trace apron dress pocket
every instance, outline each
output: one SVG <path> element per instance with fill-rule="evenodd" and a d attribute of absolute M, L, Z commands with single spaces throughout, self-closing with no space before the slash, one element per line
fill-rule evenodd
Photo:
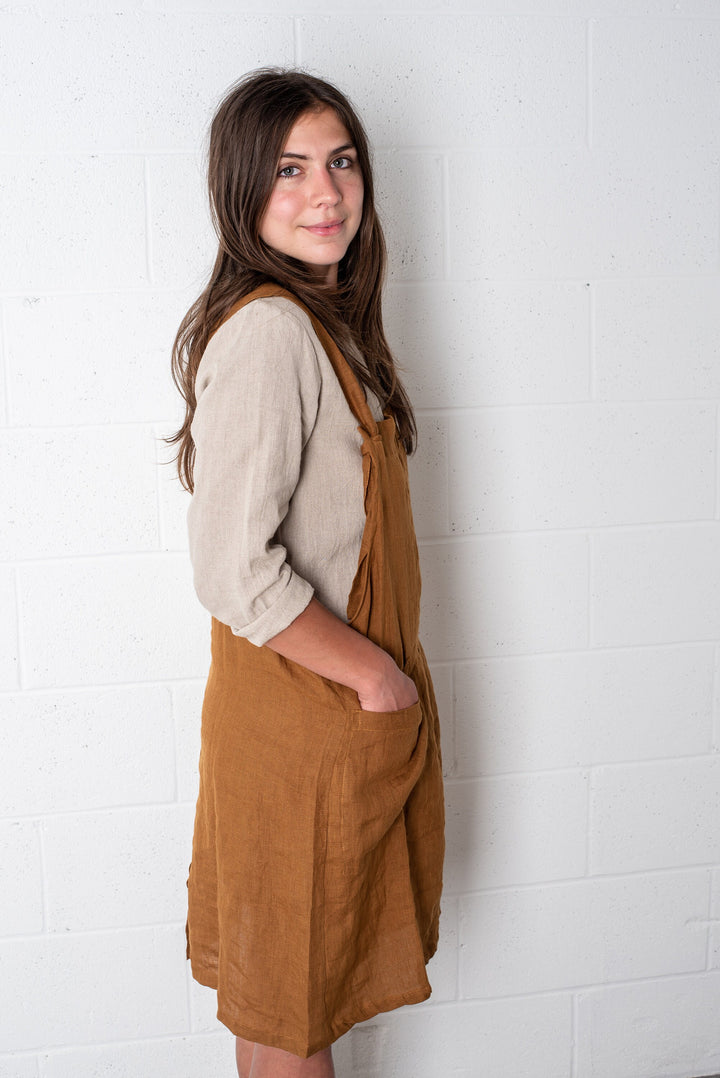
<path fill-rule="evenodd" d="M 381 842 L 401 813 L 411 791 L 423 769 L 428 741 L 427 726 L 419 701 L 407 708 L 391 712 L 354 711 L 349 715 L 340 787 L 340 833 L 343 852 L 352 859 L 364 856 Z"/>

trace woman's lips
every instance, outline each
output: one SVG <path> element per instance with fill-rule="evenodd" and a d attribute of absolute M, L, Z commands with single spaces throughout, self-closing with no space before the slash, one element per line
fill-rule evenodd
<path fill-rule="evenodd" d="M 324 222 L 314 225 L 304 226 L 307 231 L 319 236 L 332 236 L 338 234 L 344 224 L 344 220 L 335 220 L 337 221 Z"/>

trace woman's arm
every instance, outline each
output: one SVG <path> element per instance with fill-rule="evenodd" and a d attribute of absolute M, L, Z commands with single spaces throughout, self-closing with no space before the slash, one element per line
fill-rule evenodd
<path fill-rule="evenodd" d="M 252 302 L 230 318 L 210 340 L 196 377 L 197 405 L 191 428 L 195 446 L 194 491 L 187 515 L 190 552 L 197 595 L 210 614 L 258 647 L 290 624 L 306 608 L 314 588 L 287 561 L 287 550 L 276 537 L 300 478 L 303 447 L 315 423 L 323 383 L 314 346 L 289 301 L 262 299 Z"/>
<path fill-rule="evenodd" d="M 300 615 L 265 644 L 274 651 L 322 676 L 345 685 L 357 692 L 361 709 L 373 711 L 392 711 L 409 707 L 417 701 L 418 695 L 414 682 L 402 672 L 389 654 L 337 617 L 314 597 Z"/>
<path fill-rule="evenodd" d="M 299 479 L 304 441 L 315 420 L 322 384 L 314 343 L 301 325 L 295 308 L 289 313 L 268 299 L 251 303 L 230 319 L 212 339 L 198 373 L 193 434 L 196 446 L 195 490 L 188 514 L 190 550 L 198 596 L 211 614 L 257 646 L 268 646 L 283 656 L 357 692 L 362 709 L 392 712 L 411 705 L 418 699 L 414 684 L 396 665 L 392 657 L 312 597 L 312 587 L 286 562 L 287 551 L 275 537 Z"/>

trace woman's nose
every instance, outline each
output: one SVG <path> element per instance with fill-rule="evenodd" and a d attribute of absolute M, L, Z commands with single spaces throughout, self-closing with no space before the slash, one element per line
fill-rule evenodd
<path fill-rule="evenodd" d="M 337 204 L 341 199 L 341 194 L 333 176 L 329 171 L 322 169 L 317 171 L 314 180 L 313 196 L 316 205 L 322 204 L 333 205 Z"/>

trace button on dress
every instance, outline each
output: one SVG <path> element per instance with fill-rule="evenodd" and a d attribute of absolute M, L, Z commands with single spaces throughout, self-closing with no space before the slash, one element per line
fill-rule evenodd
<path fill-rule="evenodd" d="M 291 294 L 275 285 L 265 285 L 244 298 L 230 313 L 261 296 L 285 296 L 307 313 L 333 367 L 361 433 L 365 522 L 357 570 L 348 599 L 347 622 L 387 651 L 417 686 L 419 701 L 407 709 L 379 713 L 360 710 L 357 693 L 238 635 L 213 617 L 211 635 L 211 664 L 202 710 L 200 780 L 188 882 L 187 952 L 194 979 L 217 990 L 218 1018 L 237 1036 L 307 1057 L 332 1043 L 352 1026 L 380 1012 L 427 999 L 431 990 L 424 967 L 437 948 L 444 847 L 444 807 L 438 714 L 427 663 L 418 637 L 421 581 L 409 492 L 406 456 L 393 417 L 375 421 L 356 376 L 318 320 Z"/>

